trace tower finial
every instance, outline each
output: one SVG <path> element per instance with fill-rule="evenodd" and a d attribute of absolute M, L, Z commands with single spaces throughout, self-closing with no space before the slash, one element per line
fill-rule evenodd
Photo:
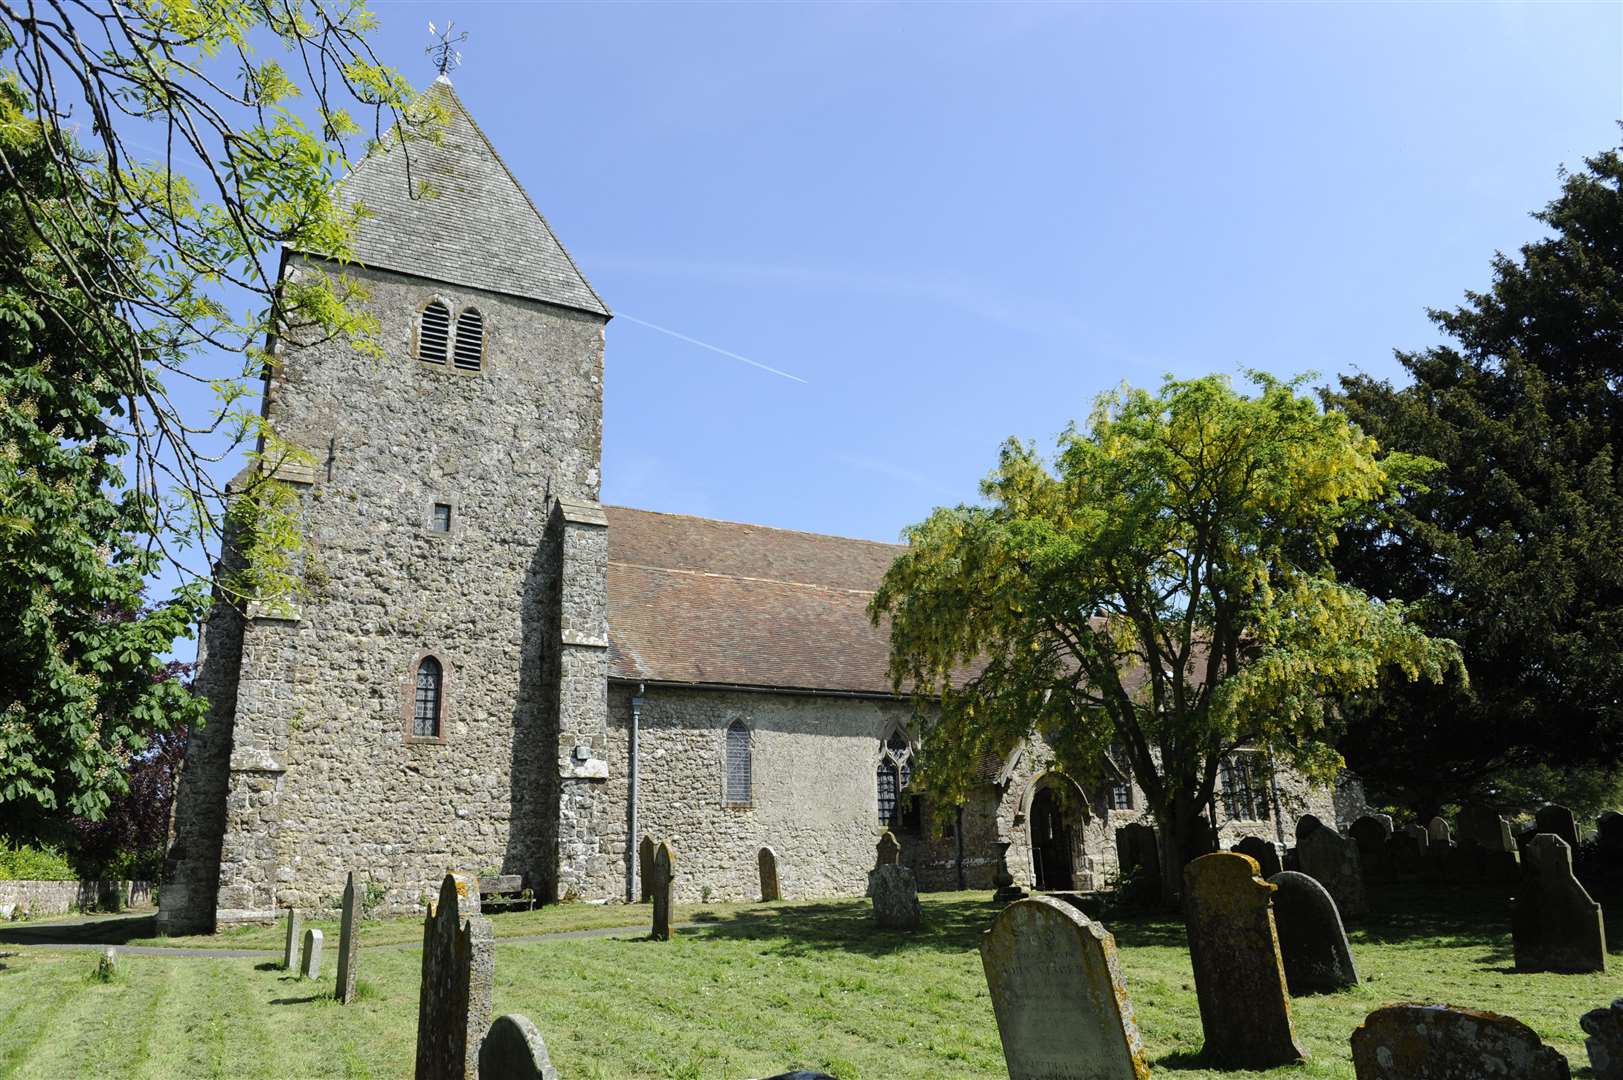
<path fill-rule="evenodd" d="M 469 37 L 466 31 L 453 36 L 454 23 L 448 20 L 443 31 L 438 30 L 432 20 L 428 24 L 428 32 L 440 39 L 424 50 L 433 60 L 441 77 L 447 77 L 449 69 L 461 65 L 462 55 L 456 47 Z"/>

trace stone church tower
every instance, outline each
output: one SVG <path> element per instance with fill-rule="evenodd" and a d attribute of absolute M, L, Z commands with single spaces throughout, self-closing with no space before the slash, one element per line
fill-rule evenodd
<path fill-rule="evenodd" d="M 340 267 L 317 253 L 288 252 L 283 274 L 347 273 L 367 291 L 363 308 L 377 320 L 382 359 L 361 357 L 339 342 L 283 340 L 265 386 L 265 412 L 275 431 L 310 454 L 314 465 L 284 466 L 276 474 L 296 490 L 305 541 L 302 571 L 307 590 L 292 611 L 216 604 L 201 639 L 199 688 L 210 697 L 210 721 L 193 736 L 183 772 L 160 900 L 159 928 L 176 934 L 323 904 L 340 891 L 347 870 L 386 889 L 386 906 L 414 907 L 448 869 L 523 874 L 540 896 L 564 894 L 625 856 L 600 834 L 607 729 L 606 522 L 599 501 L 605 307 L 443 76 L 429 91 L 449 107 L 443 141 L 385 145 L 340 182 L 341 200 L 366 206 L 350 265 Z"/>

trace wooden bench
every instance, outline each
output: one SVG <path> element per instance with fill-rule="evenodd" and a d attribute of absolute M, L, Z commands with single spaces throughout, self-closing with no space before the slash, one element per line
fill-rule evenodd
<path fill-rule="evenodd" d="M 522 876 L 515 874 L 481 876 L 478 880 L 481 911 L 533 910 L 536 903 L 532 891 L 524 888 Z"/>

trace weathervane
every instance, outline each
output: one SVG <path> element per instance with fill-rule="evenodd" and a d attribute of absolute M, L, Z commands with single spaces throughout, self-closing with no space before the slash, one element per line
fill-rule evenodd
<path fill-rule="evenodd" d="M 450 68 L 461 65 L 462 55 L 456 47 L 468 38 L 468 32 L 463 32 L 453 37 L 454 22 L 447 21 L 443 32 L 437 29 L 432 20 L 428 24 L 428 32 L 439 37 L 439 41 L 424 49 L 425 53 L 433 58 L 441 76 L 447 75 Z"/>

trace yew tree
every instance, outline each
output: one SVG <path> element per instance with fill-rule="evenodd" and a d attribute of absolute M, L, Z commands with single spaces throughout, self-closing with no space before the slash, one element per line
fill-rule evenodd
<path fill-rule="evenodd" d="M 890 620 L 892 680 L 915 695 L 920 729 L 920 784 L 947 803 L 961 801 L 984 754 L 1003 754 L 1035 733 L 1053 749 L 1053 767 L 1089 786 L 1105 779 L 1137 781 L 1161 834 L 1163 896 L 1181 892 L 1182 867 L 1201 841 L 1202 819 L 1224 758 L 1241 747 L 1260 747 L 1311 778 L 1330 780 L 1342 762 L 1333 747 L 1340 701 L 1373 687 L 1385 670 L 1437 681 L 1460 666 L 1453 642 L 1429 638 L 1408 620 L 1402 603 L 1381 603 L 1337 580 L 1329 559 L 1340 528 L 1368 514 L 1396 482 L 1418 483 L 1428 463 L 1401 455 L 1380 456 L 1375 444 L 1339 413 L 1324 411 L 1294 383 L 1254 374 L 1255 395 L 1242 394 L 1224 377 L 1166 381 L 1158 392 L 1126 388 L 1101 396 L 1084 428 L 1065 431 L 1050 461 L 1032 445 L 1009 440 L 982 488 L 984 504 L 942 508 L 904 532 L 909 546 L 889 569 L 869 608 L 874 621 Z"/>

